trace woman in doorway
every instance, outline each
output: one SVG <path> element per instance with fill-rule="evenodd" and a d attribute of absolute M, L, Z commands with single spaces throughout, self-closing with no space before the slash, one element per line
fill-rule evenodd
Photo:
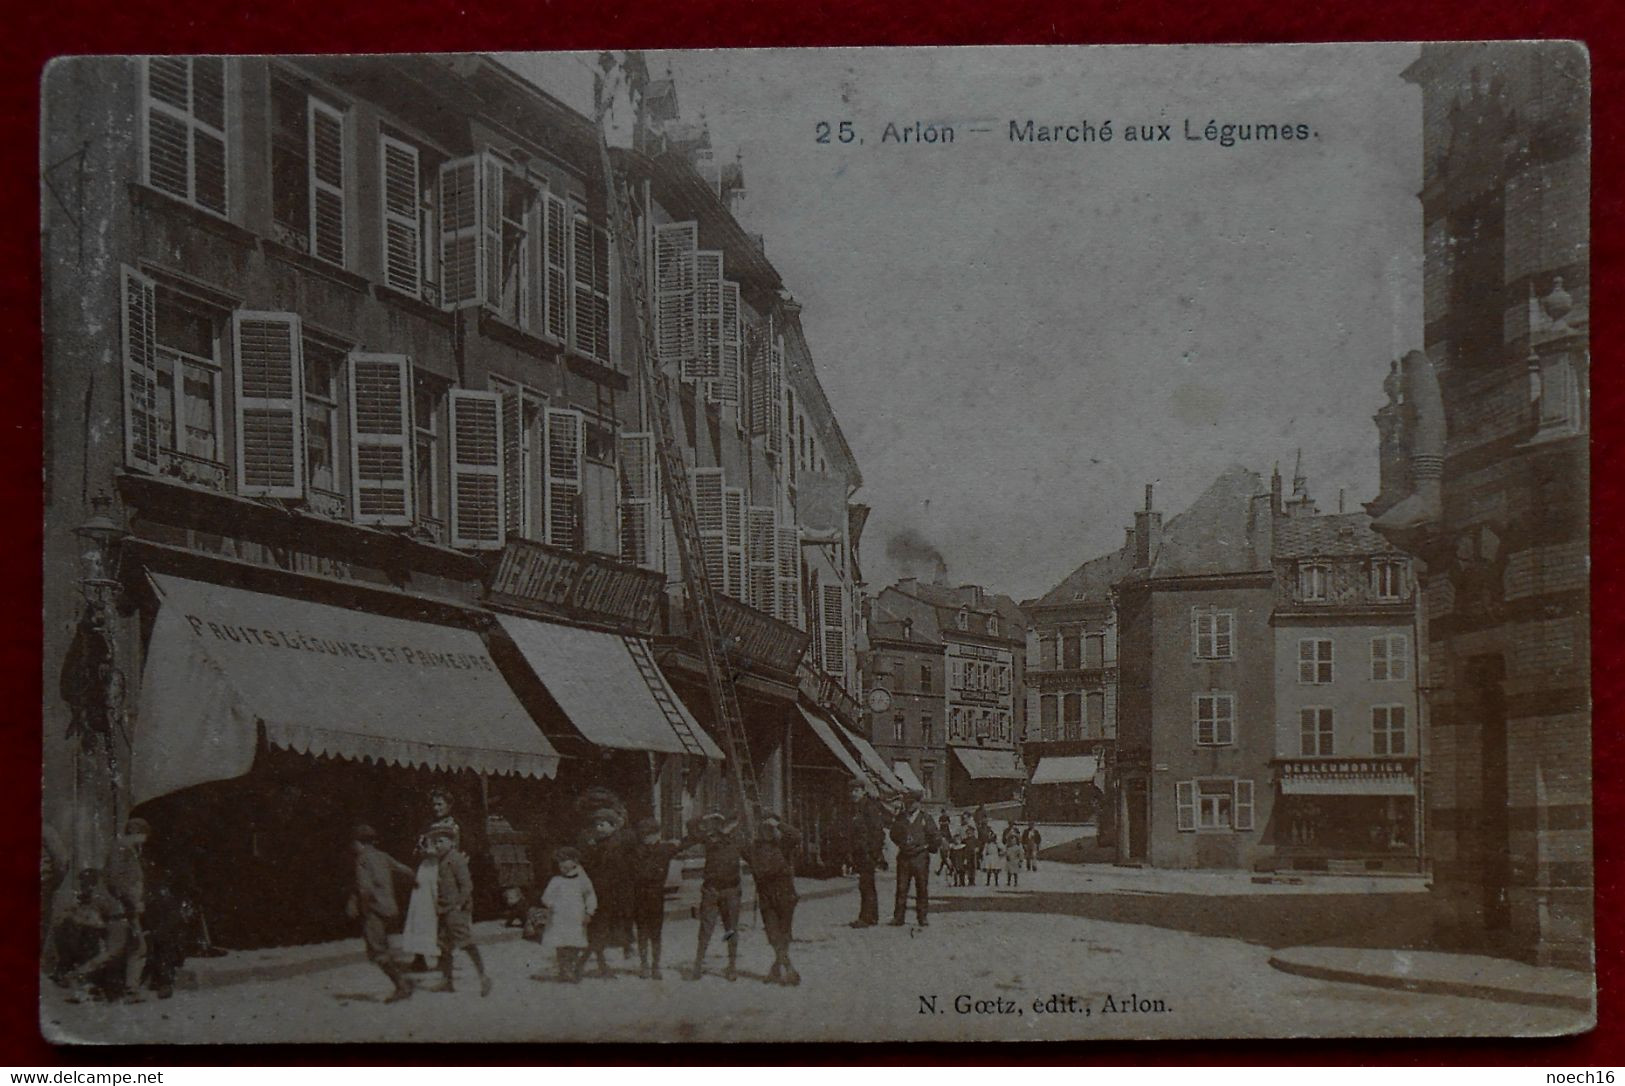
<path fill-rule="evenodd" d="M 439 858 L 428 842 L 432 834 L 446 832 L 451 833 L 454 848 L 460 846 L 460 828 L 454 816 L 451 794 L 443 788 L 436 788 L 429 793 L 434 819 L 418 838 L 417 849 L 419 860 L 415 885 L 410 898 L 402 935 L 402 950 L 411 957 L 410 971 L 419 972 L 428 970 L 440 953 L 436 900 L 439 866 Z"/>

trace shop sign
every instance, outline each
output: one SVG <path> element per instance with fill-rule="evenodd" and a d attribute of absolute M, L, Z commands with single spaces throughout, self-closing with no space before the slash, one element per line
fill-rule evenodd
<path fill-rule="evenodd" d="M 773 619 L 731 598 L 715 596 L 721 633 L 732 661 L 745 668 L 758 667 L 785 674 L 794 674 L 809 642 L 808 635 L 794 626 Z"/>
<path fill-rule="evenodd" d="M 490 586 L 487 598 L 570 619 L 598 622 L 646 633 L 655 633 L 665 579 L 659 574 L 597 556 L 564 550 L 517 539 L 505 547 Z"/>

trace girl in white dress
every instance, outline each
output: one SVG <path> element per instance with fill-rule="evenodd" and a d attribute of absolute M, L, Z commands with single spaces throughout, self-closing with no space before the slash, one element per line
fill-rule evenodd
<path fill-rule="evenodd" d="M 560 981 L 574 983 L 580 980 L 583 960 L 588 952 L 587 924 L 597 910 L 597 897 L 592 883 L 580 866 L 580 854 L 575 848 L 565 847 L 554 852 L 554 859 L 559 871 L 549 882 L 543 892 L 541 902 L 546 918 L 541 944 L 544 953 L 554 951 Z"/>
<path fill-rule="evenodd" d="M 435 819 L 419 838 L 417 846 L 420 859 L 415 885 L 409 900 L 401 941 L 402 951 L 411 956 L 413 971 L 424 971 L 440 954 L 436 906 L 439 860 L 428 840 L 430 833 L 447 829 L 452 835 L 453 847 L 460 847 L 460 830 L 452 812 L 452 802 L 449 792 L 436 788 L 430 795 Z"/>

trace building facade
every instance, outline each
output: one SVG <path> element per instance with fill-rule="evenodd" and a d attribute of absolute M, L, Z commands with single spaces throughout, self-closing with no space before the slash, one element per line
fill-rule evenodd
<path fill-rule="evenodd" d="M 471 855 L 496 866 L 498 840 L 528 840 L 532 859 L 576 834 L 576 798 L 596 784 L 618 792 L 632 817 L 655 813 L 675 822 L 726 796 L 705 693 L 694 691 L 683 594 L 656 485 L 648 412 L 637 369 L 631 292 L 662 298 L 661 242 L 685 231 L 719 257 L 715 285 L 657 313 L 680 337 L 669 365 L 695 367 L 678 398 L 685 445 L 736 671 L 757 702 L 746 715 L 768 737 L 752 748 L 764 800 L 788 809 L 794 777 L 784 749 L 801 708 L 856 718 L 850 694 L 856 541 L 847 502 L 860 481 L 817 384 L 776 273 L 728 216 L 723 189 L 670 149 L 617 156 L 634 189 L 646 282 L 626 281 L 610 233 L 595 130 L 588 118 L 489 57 L 82 59 L 55 64 L 45 80 L 46 531 L 44 817 L 81 866 L 103 863 L 116 828 L 133 812 L 154 823 L 156 847 L 198 899 L 222 945 L 330 936 L 334 911 L 309 897 L 342 871 L 278 877 L 295 853 L 342 865 L 344 827 L 363 817 L 408 855 L 433 785 L 453 790 Z M 794 389 L 840 508 L 798 516 L 784 443 Z M 803 357 L 779 368 L 778 327 Z"/>
<path fill-rule="evenodd" d="M 1404 76 L 1422 91 L 1424 348 L 1394 363 L 1384 387 L 1389 401 L 1377 413 L 1383 489 L 1371 509 L 1376 530 L 1416 557 L 1427 628 L 1426 704 L 1432 763 L 1425 816 L 1441 936 L 1496 945 L 1538 960 L 1590 965 L 1592 926 L 1588 496 L 1589 374 L 1589 63 L 1583 48 L 1568 42 L 1536 46 L 1428 45 Z"/>
<path fill-rule="evenodd" d="M 1113 781 L 1118 702 L 1118 646 L 1114 587 L 1130 570 L 1131 550 L 1126 547 L 1086 562 L 1044 596 L 1021 604 L 1029 619 L 1023 684 L 1027 725 L 1021 738 L 1023 761 L 1029 771 L 1027 810 L 1028 816 L 1061 821 L 1096 821 L 1103 844 L 1112 841 L 1117 804 Z"/>

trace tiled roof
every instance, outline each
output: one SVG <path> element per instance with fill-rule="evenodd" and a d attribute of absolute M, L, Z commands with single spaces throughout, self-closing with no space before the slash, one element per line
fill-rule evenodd
<path fill-rule="evenodd" d="M 1255 571 L 1270 568 L 1270 555 L 1258 553 L 1259 527 L 1254 520 L 1255 513 L 1267 516 L 1266 508 L 1254 509 L 1253 499 L 1266 491 L 1260 474 L 1235 464 L 1224 471 L 1190 507 L 1163 526 L 1161 545 L 1153 564 L 1152 577 L 1166 577 Z"/>
<path fill-rule="evenodd" d="M 1033 602 L 1036 606 L 1053 606 L 1079 602 L 1104 602 L 1108 600 L 1113 586 L 1131 571 L 1133 557 L 1126 546 L 1114 552 L 1099 556 L 1084 563 L 1054 588 Z"/>
<path fill-rule="evenodd" d="M 1371 517 L 1363 512 L 1280 518 L 1275 523 L 1274 555 L 1278 558 L 1289 559 L 1293 558 L 1353 556 L 1396 552 L 1388 541 L 1371 529 Z"/>

